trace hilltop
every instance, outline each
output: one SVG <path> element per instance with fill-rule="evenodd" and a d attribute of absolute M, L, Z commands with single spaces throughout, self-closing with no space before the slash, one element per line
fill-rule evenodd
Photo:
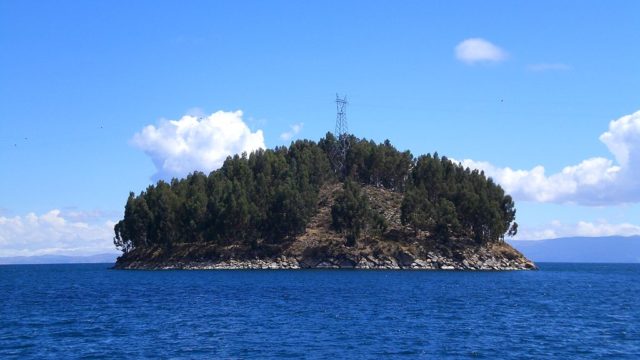
<path fill-rule="evenodd" d="M 115 265 L 121 269 L 172 269 L 265 268 L 467 269 L 472 270 L 532 269 L 536 266 L 505 242 L 504 237 L 517 233 L 515 203 L 501 188 L 481 172 L 465 168 L 437 154 L 414 157 L 409 151 L 399 152 L 387 141 L 381 144 L 351 136 L 339 140 L 329 133 L 317 143 L 304 139 L 283 147 L 230 157 L 221 168 L 208 175 L 196 172 L 181 180 L 161 181 L 137 195 L 131 193 L 125 207 L 125 217 L 116 225 L 114 243 L 123 253 Z M 336 141 L 346 141 L 348 151 L 343 163 L 335 160 Z"/>

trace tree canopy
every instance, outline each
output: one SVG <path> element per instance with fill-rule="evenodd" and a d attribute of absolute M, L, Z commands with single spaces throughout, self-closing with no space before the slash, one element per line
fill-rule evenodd
<path fill-rule="evenodd" d="M 332 227 L 343 234 L 351 246 L 361 234 L 373 232 L 382 236 L 386 228 L 384 220 L 372 210 L 361 190 L 361 186 L 381 187 L 402 193 L 401 220 L 417 232 L 425 232 L 439 241 L 454 241 L 459 238 L 469 238 L 482 243 L 502 240 L 505 234 L 512 236 L 517 232 L 514 201 L 504 190 L 481 172 L 464 167 L 436 154 L 415 157 L 408 151 L 397 151 L 388 140 L 379 144 L 349 135 L 344 171 L 338 171 L 333 160 L 334 148 L 337 138 L 329 133 L 317 143 L 307 140 L 294 141 L 289 147 L 282 147 L 229 157 L 221 168 L 208 174 L 195 172 L 182 179 L 160 181 L 138 194 L 130 193 L 125 206 L 124 218 L 115 225 L 114 245 L 125 253 L 140 247 L 159 246 L 168 248 L 175 244 L 190 243 L 215 244 L 221 246 L 238 246 L 254 250 L 270 246 L 282 246 L 304 231 L 309 221 L 318 210 L 318 196 L 321 188 L 328 183 L 344 182 L 343 188 L 332 207 Z"/>

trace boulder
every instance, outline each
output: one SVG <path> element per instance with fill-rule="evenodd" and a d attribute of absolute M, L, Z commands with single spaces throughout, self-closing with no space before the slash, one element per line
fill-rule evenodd
<path fill-rule="evenodd" d="M 327 261 L 322 261 L 315 265 L 315 268 L 323 269 L 324 268 L 338 268 L 338 266 Z"/>
<path fill-rule="evenodd" d="M 406 252 L 402 251 L 401 251 L 397 253 L 395 258 L 397 262 L 397 266 L 398 265 L 403 268 L 410 268 L 414 262 L 414 256 Z"/>
<path fill-rule="evenodd" d="M 348 258 L 343 258 L 338 260 L 337 261 L 337 266 L 340 268 L 354 268 L 356 265 L 355 261 L 352 260 Z"/>

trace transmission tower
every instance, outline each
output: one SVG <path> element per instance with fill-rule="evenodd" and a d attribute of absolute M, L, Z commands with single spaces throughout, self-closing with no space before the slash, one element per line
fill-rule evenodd
<path fill-rule="evenodd" d="M 336 95 L 336 102 L 337 112 L 335 132 L 335 136 L 339 138 L 348 133 L 348 126 L 346 116 L 346 110 L 348 102 L 347 101 L 346 95 L 341 99 L 337 93 Z"/>
<path fill-rule="evenodd" d="M 346 157 L 349 145 L 348 136 L 348 127 L 346 115 L 346 110 L 348 103 L 346 95 L 341 99 L 337 93 L 336 95 L 336 105 L 337 113 L 335 129 L 336 142 L 334 152 L 334 161 L 335 169 L 343 176 L 345 172 Z"/>

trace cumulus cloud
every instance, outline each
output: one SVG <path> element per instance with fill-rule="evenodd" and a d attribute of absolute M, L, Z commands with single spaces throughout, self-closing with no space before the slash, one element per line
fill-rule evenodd
<path fill-rule="evenodd" d="M 112 243 L 114 222 L 107 219 L 102 219 L 91 223 L 71 220 L 70 218 L 77 217 L 96 218 L 93 214 L 83 216 L 78 212 L 68 216 L 56 208 L 46 213 L 39 215 L 32 213 L 22 216 L 0 216 L 0 256 L 26 256 L 52 254 L 61 255 L 85 255 L 109 252 L 114 252 L 115 248 Z"/>
<path fill-rule="evenodd" d="M 503 49 L 484 39 L 480 38 L 471 38 L 463 41 L 455 47 L 455 55 L 458 60 L 468 64 L 472 64 L 486 62 L 499 62 L 504 60 L 507 58 L 507 54 Z"/>
<path fill-rule="evenodd" d="M 304 125 L 303 123 L 298 123 L 290 126 L 290 130 L 281 134 L 280 135 L 280 139 L 285 141 L 289 141 L 290 140 L 301 131 Z"/>
<path fill-rule="evenodd" d="M 596 222 L 580 221 L 576 223 L 567 224 L 558 221 L 554 221 L 544 226 L 536 228 L 521 228 L 514 240 L 539 240 L 552 239 L 566 237 L 573 237 L 577 236 L 582 237 L 623 236 L 627 236 L 640 235 L 640 226 L 628 223 L 622 223 L 612 224 L 602 220 Z"/>
<path fill-rule="evenodd" d="M 531 71 L 537 72 L 554 71 L 564 71 L 572 69 L 569 65 L 561 63 L 539 63 L 537 64 L 532 64 L 527 66 L 527 69 Z"/>
<path fill-rule="evenodd" d="M 164 120 L 156 125 L 149 125 L 134 135 L 132 143 L 150 156 L 157 170 L 154 179 L 168 179 L 172 177 L 182 177 L 193 171 L 202 171 L 206 173 L 221 167 L 224 161 L 228 156 L 245 152 L 249 153 L 255 150 L 266 147 L 262 130 L 252 132 L 243 120 L 243 111 L 229 112 L 219 111 L 210 115 L 202 117 L 187 115 L 178 120 Z"/>
<path fill-rule="evenodd" d="M 467 159 L 460 162 L 464 166 L 482 170 L 505 188 L 504 189 L 518 200 L 541 202 L 572 203 L 587 205 L 606 205 L 639 202 L 640 198 L 640 111 L 610 122 L 608 130 L 598 138 L 606 145 L 616 161 L 601 157 L 589 158 L 576 165 L 568 166 L 558 173 L 547 175 L 543 166 L 539 165 L 529 170 L 516 170 L 508 167 L 502 168 L 487 162 L 481 162 Z"/>

